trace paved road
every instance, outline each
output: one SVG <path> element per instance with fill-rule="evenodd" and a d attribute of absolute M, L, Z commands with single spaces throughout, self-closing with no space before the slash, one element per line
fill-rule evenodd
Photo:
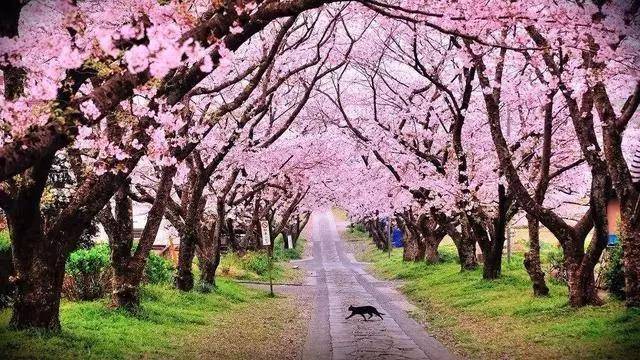
<path fill-rule="evenodd" d="M 407 316 L 406 312 L 411 306 L 389 283 L 377 280 L 370 275 L 350 256 L 346 254 L 338 234 L 333 216 L 329 212 L 313 214 L 312 252 L 313 258 L 303 264 L 311 274 L 307 284 L 315 287 L 315 304 L 303 357 L 307 359 L 452 359 L 451 354 L 438 342 L 424 331 L 423 327 Z M 364 322 L 360 316 L 346 320 L 349 305 L 372 305 L 386 315 L 382 321 L 378 318 Z"/>

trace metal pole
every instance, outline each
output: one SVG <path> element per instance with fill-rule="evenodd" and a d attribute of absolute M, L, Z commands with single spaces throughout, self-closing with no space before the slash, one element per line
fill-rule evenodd
<path fill-rule="evenodd" d="M 507 222 L 505 230 L 507 234 L 507 263 L 510 264 L 511 256 L 511 230 L 510 223 L 509 219 L 506 219 Z M 508 142 L 510 140 L 511 132 L 511 123 L 510 112 L 507 112 L 507 138 Z"/>
<path fill-rule="evenodd" d="M 511 229 L 509 225 L 509 222 L 507 222 L 506 230 L 507 240 L 507 263 L 510 264 L 511 256 Z"/>
<path fill-rule="evenodd" d="M 271 245 L 268 249 L 269 261 L 269 276 L 270 292 L 270 296 L 274 298 L 273 283 L 273 278 L 272 274 L 273 268 L 273 241 Z"/>
<path fill-rule="evenodd" d="M 392 242 L 391 240 L 392 234 L 391 217 L 389 217 L 388 220 L 388 239 L 387 237 L 388 245 L 388 258 L 392 257 L 391 256 L 392 246 Z"/>

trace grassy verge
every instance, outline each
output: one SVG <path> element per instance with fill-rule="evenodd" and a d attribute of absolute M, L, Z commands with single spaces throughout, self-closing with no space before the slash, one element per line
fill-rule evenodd
<path fill-rule="evenodd" d="M 269 282 L 269 259 L 266 251 L 253 251 L 240 256 L 234 253 L 230 253 L 223 255 L 218 271 L 221 276 L 235 279 L 262 282 Z M 287 261 L 301 259 L 306 241 L 303 237 L 299 239 L 294 249 L 284 249 L 283 239 L 280 235 L 275 241 L 274 251 L 273 278 L 275 282 L 297 283 L 301 283 L 304 277 L 303 271 L 289 264 Z"/>
<path fill-rule="evenodd" d="M 372 262 L 371 268 L 380 277 L 405 280 L 402 290 L 421 309 L 414 315 L 429 324 L 430 329 L 451 349 L 463 356 L 476 359 L 501 358 L 535 359 L 540 358 L 593 359 L 617 359 L 640 358 L 640 310 L 627 310 L 618 300 L 608 299 L 605 306 L 573 309 L 568 306 L 566 286 L 549 281 L 551 296 L 544 298 L 533 298 L 530 281 L 522 264 L 522 254 L 515 254 L 510 264 L 503 264 L 503 277 L 495 281 L 482 281 L 480 269 L 462 274 L 456 261 L 455 249 L 449 244 L 441 245 L 440 250 L 444 261 L 435 265 L 402 262 L 402 249 L 395 249 L 391 258 L 367 244 L 368 239 L 364 233 L 350 233 L 347 237 L 353 242 L 365 243 L 366 250 L 355 253 L 360 261 Z"/>
<path fill-rule="evenodd" d="M 301 359 L 305 342 L 312 298 L 303 296 L 290 296 L 284 297 L 280 291 L 276 297 L 253 303 L 240 311 L 234 312 L 233 316 L 217 316 L 214 321 L 217 329 L 205 333 L 200 336 L 191 338 L 191 344 L 187 346 L 189 350 L 183 354 L 185 359 Z"/>
<path fill-rule="evenodd" d="M 286 351 L 290 354 L 300 354 L 305 339 L 306 321 L 297 309 L 296 299 L 291 297 L 269 298 L 265 292 L 246 288 L 227 280 L 220 280 L 216 291 L 210 294 L 184 293 L 162 286 L 145 286 L 143 293 L 143 311 L 135 316 L 109 309 L 105 300 L 89 302 L 63 302 L 61 309 L 62 332 L 58 334 L 41 334 L 31 331 L 11 331 L 6 328 L 11 313 L 8 309 L 0 313 L 0 359 L 137 359 L 198 358 L 206 355 L 218 359 L 259 358 L 270 358 L 273 351 Z"/>
<path fill-rule="evenodd" d="M 87 302 L 77 302 L 63 301 L 61 308 L 61 321 L 63 330 L 58 334 L 41 334 L 31 331 L 9 331 L 7 326 L 11 310 L 0 312 L 0 358 L 40 358 L 44 359 L 77 358 L 93 359 L 104 358 L 116 359 L 149 357 L 154 358 L 164 358 L 175 357 L 181 353 L 184 338 L 200 330 L 212 325 L 212 317 L 218 313 L 237 310 L 266 298 L 265 293 L 249 289 L 222 279 L 216 292 L 205 294 L 195 292 L 183 293 L 164 286 L 144 286 L 142 296 L 143 310 L 137 315 L 133 316 L 107 307 L 106 300 Z"/>

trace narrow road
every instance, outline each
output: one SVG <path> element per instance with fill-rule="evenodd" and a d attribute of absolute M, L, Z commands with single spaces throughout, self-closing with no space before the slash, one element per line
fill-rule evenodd
<path fill-rule="evenodd" d="M 378 281 L 370 275 L 351 257 L 346 254 L 336 228 L 335 220 L 330 212 L 313 214 L 312 251 L 313 258 L 303 264 L 311 274 L 307 284 L 315 287 L 315 303 L 304 353 L 302 359 L 452 359 L 452 355 L 436 340 L 427 333 L 423 327 L 407 316 L 406 312 L 411 306 L 388 282 Z M 344 319 L 350 312 L 346 309 L 351 305 L 357 306 L 370 305 L 375 306 L 380 312 L 385 313 L 384 320 L 377 318 L 366 322 L 360 316 Z"/>

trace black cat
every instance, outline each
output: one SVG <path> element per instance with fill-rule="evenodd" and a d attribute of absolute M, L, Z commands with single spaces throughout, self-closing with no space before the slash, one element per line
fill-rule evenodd
<path fill-rule="evenodd" d="M 365 321 L 366 321 L 371 318 L 375 315 L 382 319 L 384 318 L 380 315 L 385 315 L 384 313 L 380 313 L 375 307 L 371 306 L 361 306 L 357 307 L 353 306 L 349 306 L 348 310 L 352 312 L 349 316 L 344 319 L 348 319 L 356 315 L 361 315 Z M 366 314 L 370 315 L 368 319 L 365 317 L 365 313 Z"/>

